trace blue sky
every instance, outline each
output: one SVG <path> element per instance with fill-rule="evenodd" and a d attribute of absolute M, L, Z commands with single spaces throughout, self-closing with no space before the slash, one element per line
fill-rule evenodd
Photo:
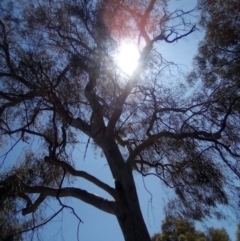
<path fill-rule="evenodd" d="M 115 216 L 103 212 L 78 200 L 70 199 L 65 200 L 73 207 L 84 223 L 80 225 L 79 234 L 79 239 L 85 241 L 93 241 L 97 240 L 112 241 L 124 241 L 123 236 Z M 139 174 L 135 174 L 135 179 L 142 211 L 149 231 L 151 235 L 160 231 L 161 220 L 163 219 L 163 206 L 168 202 L 168 195 L 171 195 L 171 191 L 162 186 L 161 181 L 153 177 L 143 179 Z M 201 32 L 197 32 L 173 44 L 167 44 L 161 45 L 161 52 L 166 59 L 182 65 L 184 71 L 190 71 L 193 57 L 196 53 L 198 44 L 204 34 Z M 73 157 L 76 161 L 76 167 L 82 170 L 88 171 L 92 175 L 99 177 L 103 181 L 114 187 L 114 182 L 104 158 L 101 157 L 99 151 L 95 151 L 89 146 L 85 160 L 83 158 L 85 150 L 85 143 L 78 145 L 77 150 L 73 152 Z M 61 216 L 60 214 L 51 224 L 44 228 L 41 234 L 42 240 L 46 241 L 51 239 L 56 240 L 77 240 L 77 219 L 66 209 Z M 91 184 L 81 179 L 76 182 L 74 186 L 78 185 L 82 188 L 94 193 L 108 198 L 109 196 Z M 192 9 L 196 4 L 196 0 L 173 0 L 170 6 L 173 9 L 177 8 Z M 220 223 L 212 220 L 205 225 L 222 227 L 223 226 L 227 229 L 233 241 L 235 240 L 235 223 L 231 226 L 227 223 Z M 20 148 L 10 155 L 9 158 L 16 157 L 18 152 Z M 52 202 L 53 209 L 57 210 L 58 206 L 57 202 Z"/>
<path fill-rule="evenodd" d="M 89 241 L 101 240 L 110 241 L 124 241 L 123 236 L 115 217 L 109 214 L 104 213 L 95 208 L 76 200 L 69 201 L 74 205 L 75 209 L 78 213 L 84 222 L 85 223 L 80 225 L 80 240 Z M 171 195 L 171 191 L 164 187 L 159 180 L 153 177 L 149 177 L 144 179 L 138 174 L 135 175 L 136 184 L 143 215 L 149 231 L 151 235 L 160 231 L 160 227 L 163 217 L 163 206 L 168 202 L 168 195 Z M 165 44 L 161 45 L 161 52 L 166 59 L 175 63 L 180 64 L 183 70 L 187 72 L 191 70 L 192 59 L 197 52 L 198 43 L 203 38 L 203 32 L 196 32 L 191 35 L 173 44 Z M 84 162 L 83 157 L 85 149 L 84 143 L 75 154 L 78 160 L 77 165 L 81 169 L 89 171 L 90 174 L 98 176 L 102 180 L 111 185 L 114 185 L 107 165 L 104 159 L 100 157 L 99 153 L 95 153 L 89 147 L 86 159 Z M 66 239 L 76 240 L 77 223 L 73 221 L 74 218 L 65 212 L 63 220 L 63 232 Z M 233 241 L 235 240 L 235 223 L 232 224 L 227 222 L 218 222 L 214 220 L 202 224 L 207 226 L 224 227 L 227 229 Z M 171 2 L 170 7 L 174 10 L 178 8 L 186 9 L 190 9 L 194 8 L 196 4 L 196 0 L 175 0 Z M 81 186 L 94 193 L 101 195 L 106 195 L 99 190 L 99 189 L 83 180 L 79 181 Z M 50 226 L 47 230 L 52 233 Z M 197 224 L 200 229 L 202 225 Z"/>

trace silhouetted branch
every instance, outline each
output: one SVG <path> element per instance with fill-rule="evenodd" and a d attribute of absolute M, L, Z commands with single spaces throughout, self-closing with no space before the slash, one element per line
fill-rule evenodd
<path fill-rule="evenodd" d="M 71 174 L 72 176 L 81 177 L 87 180 L 96 185 L 107 192 L 112 196 L 115 197 L 116 195 L 115 190 L 108 185 L 104 183 L 95 177 L 91 175 L 86 172 L 74 169 L 71 165 L 63 161 L 57 160 L 52 159 L 54 158 L 49 157 L 45 157 L 45 161 L 48 163 L 58 166 L 59 166 L 65 169 L 67 173 Z"/>

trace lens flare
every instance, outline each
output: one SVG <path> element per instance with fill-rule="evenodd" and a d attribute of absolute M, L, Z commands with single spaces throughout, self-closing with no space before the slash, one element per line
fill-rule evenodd
<path fill-rule="evenodd" d="M 137 66 L 140 55 L 138 50 L 136 46 L 132 44 L 126 43 L 122 43 L 114 57 L 115 61 L 117 65 L 125 74 L 130 75 L 133 73 Z"/>

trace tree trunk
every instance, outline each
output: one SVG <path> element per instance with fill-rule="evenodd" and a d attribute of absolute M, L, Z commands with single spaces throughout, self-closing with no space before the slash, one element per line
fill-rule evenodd
<path fill-rule="evenodd" d="M 125 173 L 122 182 L 116 181 L 116 188 L 118 192 L 119 196 L 119 200 L 117 200 L 117 205 L 115 213 L 124 236 L 125 241 L 149 241 L 151 240 L 143 218 L 139 203 L 135 185 L 132 174 L 128 172 L 128 174 Z"/>
<path fill-rule="evenodd" d="M 114 139 L 108 136 L 101 136 L 101 133 L 95 140 L 103 150 L 107 160 L 114 179 L 115 179 L 115 184 L 116 190 L 118 194 L 116 200 L 115 210 L 115 214 L 117 218 L 125 239 L 125 241 L 149 241 L 151 240 L 145 223 L 142 214 L 140 207 L 137 193 L 133 176 L 132 170 L 132 166 L 125 162 Z"/>

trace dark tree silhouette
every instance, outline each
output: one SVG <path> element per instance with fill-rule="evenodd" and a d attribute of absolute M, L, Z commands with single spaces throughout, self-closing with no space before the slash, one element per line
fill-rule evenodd
<path fill-rule="evenodd" d="M 231 86 L 216 97 L 217 88 L 207 88 L 199 89 L 190 96 L 185 94 L 191 87 L 177 86 L 171 90 L 163 83 L 169 77 L 171 64 L 164 59 L 158 48 L 159 43 L 175 43 L 195 31 L 196 27 L 187 20 L 192 11 L 177 10 L 171 13 L 167 10 L 167 1 L 135 1 L 88 1 L 82 0 L 16 1 L 2 0 L 0 4 L 0 122 L 1 144 L 8 149 L 2 156 L 3 162 L 18 143 L 25 143 L 25 154 L 23 160 L 12 169 L 2 172 L 0 184 L 2 208 L 7 220 L 15 220 L 23 223 L 16 229 L 16 234 L 40 227 L 50 221 L 65 208 L 71 208 L 62 201 L 66 197 L 76 198 L 105 212 L 116 216 L 126 241 L 146 241 L 150 239 L 141 211 L 132 173 L 137 172 L 144 176 L 153 175 L 157 177 L 166 185 L 175 190 L 179 209 L 186 216 L 199 220 L 212 214 L 218 204 L 227 205 L 232 198 L 229 191 L 235 191 L 234 177 L 239 175 L 239 127 L 238 118 L 239 92 Z M 88 142 L 101 150 L 108 164 L 115 183 L 115 187 L 103 182 L 97 177 L 76 168 L 71 153 L 82 136 L 87 136 Z M 113 56 L 123 39 L 131 39 L 139 47 L 140 55 L 138 65 L 132 75 L 126 75 L 119 69 L 114 61 Z M 82 178 L 92 183 L 110 195 L 112 199 L 106 199 L 95 195 L 73 184 L 73 178 Z M 52 217 L 44 217 L 41 211 L 51 199 L 57 200 L 61 208 Z M 231 98 L 225 97 L 225 92 L 231 93 Z M 81 221 L 72 208 L 72 213 Z M 39 145 L 37 152 L 33 145 Z M 19 209 L 24 217 L 19 216 Z M 13 206 L 8 207 L 9 200 Z"/>
<path fill-rule="evenodd" d="M 152 241 L 230 241 L 230 239 L 225 229 L 223 228 L 212 228 L 212 227 L 207 230 L 203 231 L 196 230 L 193 224 L 185 219 L 181 217 L 177 216 L 167 215 L 163 221 L 161 226 L 162 232 L 156 234 L 152 237 Z"/>

